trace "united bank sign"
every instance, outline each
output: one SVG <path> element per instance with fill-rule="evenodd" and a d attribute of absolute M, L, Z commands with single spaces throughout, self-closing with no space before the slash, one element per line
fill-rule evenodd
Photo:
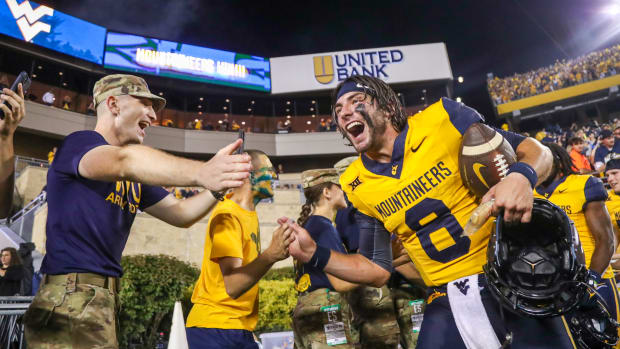
<path fill-rule="evenodd" d="M 333 88 L 341 81 L 352 75 L 364 75 L 379 78 L 389 83 L 402 83 L 419 81 L 452 80 L 452 74 L 446 48 L 444 43 L 427 44 L 367 49 L 270 58 L 272 74 L 272 94 L 324 90 Z"/>
<path fill-rule="evenodd" d="M 397 48 L 393 50 L 367 51 L 352 53 L 346 53 L 313 57 L 314 71 L 316 80 L 322 84 L 329 84 L 336 78 L 339 82 L 352 75 L 362 75 L 371 76 L 382 79 L 389 78 L 387 67 L 391 64 L 395 64 L 403 61 L 403 52 Z"/>

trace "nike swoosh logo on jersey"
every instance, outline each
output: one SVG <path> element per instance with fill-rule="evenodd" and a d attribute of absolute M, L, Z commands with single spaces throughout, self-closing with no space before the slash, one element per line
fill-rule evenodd
<path fill-rule="evenodd" d="M 425 141 L 426 137 L 424 137 L 420 142 L 417 147 L 413 148 L 415 147 L 411 147 L 411 151 L 414 152 L 418 151 L 418 150 L 424 141 Z"/>
<path fill-rule="evenodd" d="M 561 189 L 563 190 L 558 190 L 558 193 L 562 193 L 567 190 L 565 189 Z"/>

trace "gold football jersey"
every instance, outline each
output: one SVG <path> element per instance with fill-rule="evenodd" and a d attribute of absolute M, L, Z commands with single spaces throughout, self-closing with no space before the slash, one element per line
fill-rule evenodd
<path fill-rule="evenodd" d="M 476 197 L 463 185 L 458 168 L 459 151 L 463 134 L 471 124 L 482 121 L 482 117 L 474 110 L 459 103 L 444 98 L 416 115 L 409 117 L 407 126 L 395 140 L 391 163 L 379 163 L 362 154 L 341 177 L 340 182 L 349 199 L 359 211 L 382 222 L 387 230 L 399 237 L 427 285 L 432 286 L 441 285 L 462 277 L 482 272 L 482 267 L 486 262 L 487 245 L 493 224 L 492 219 L 470 237 L 462 236 L 463 228 L 477 204 Z"/>
<path fill-rule="evenodd" d="M 553 182 L 546 188 L 538 187 L 534 190 L 534 197 L 547 199 L 564 210 L 568 217 L 573 221 L 579 235 L 579 238 L 583 249 L 586 261 L 586 266 L 589 268 L 592 256 L 595 246 L 595 240 L 587 224 L 584 212 L 584 208 L 587 203 L 593 201 L 603 201 L 607 199 L 607 194 L 601 180 L 590 175 L 580 175 L 574 174 L 560 179 Z M 609 266 L 603 275 L 603 278 L 613 278 L 613 273 Z"/>

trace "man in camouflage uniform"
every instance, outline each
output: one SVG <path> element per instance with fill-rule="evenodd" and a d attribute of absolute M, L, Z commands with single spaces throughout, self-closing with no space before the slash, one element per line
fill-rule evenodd
<path fill-rule="evenodd" d="M 411 262 L 410 263 L 396 268 L 398 270 L 393 275 L 389 284 L 393 299 L 398 323 L 400 330 L 400 336 L 401 344 L 404 348 L 411 349 L 416 347 L 425 306 L 425 287 L 419 282 L 414 282 L 418 280 L 409 275 L 418 273 Z M 402 269 L 409 269 L 409 272 Z"/>
<path fill-rule="evenodd" d="M 99 80 L 94 86 L 94 103 L 97 110 L 97 124 L 94 131 L 78 131 L 67 136 L 58 150 L 47 176 L 48 207 L 46 253 L 40 270 L 45 274 L 40 288 L 24 317 L 28 348 L 117 348 L 116 326 L 118 303 L 119 279 L 122 274 L 120 259 L 137 211 L 142 210 L 172 225 L 186 227 L 202 218 L 217 201 L 209 190 L 219 191 L 241 185 L 251 169 L 250 158 L 247 154 L 230 155 L 242 143 L 238 141 L 223 149 L 207 163 L 176 157 L 142 145 L 145 134 L 144 129 L 157 119 L 155 113 L 164 107 L 165 99 L 151 94 L 145 81 L 141 78 L 129 75 L 110 75 Z M 187 200 L 180 201 L 159 186 L 200 186 L 209 189 Z"/>

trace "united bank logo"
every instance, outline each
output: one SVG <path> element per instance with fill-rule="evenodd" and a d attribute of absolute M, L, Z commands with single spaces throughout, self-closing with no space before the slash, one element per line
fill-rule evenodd
<path fill-rule="evenodd" d="M 389 78 L 389 66 L 403 61 L 404 55 L 402 51 L 398 49 L 390 50 L 378 50 L 336 54 L 332 55 L 314 56 L 313 60 L 315 79 L 322 84 L 330 84 L 336 78 L 339 82 L 353 75 L 362 75 L 371 76 L 385 80 Z"/>
<path fill-rule="evenodd" d="M 51 30 L 51 25 L 40 21 L 44 16 L 53 16 L 54 12 L 54 9 L 40 4 L 36 9 L 33 9 L 29 1 L 24 1 L 19 4 L 18 5 L 17 0 L 5 0 L 13 16 L 16 20 L 17 25 L 20 30 L 25 41 L 29 42 L 40 33 L 43 32 L 49 33 Z"/>
<path fill-rule="evenodd" d="M 326 55 L 328 56 L 317 56 L 313 57 L 315 77 L 318 82 L 322 84 L 328 84 L 332 82 L 334 77 L 334 70 L 333 65 L 332 56 Z"/>

